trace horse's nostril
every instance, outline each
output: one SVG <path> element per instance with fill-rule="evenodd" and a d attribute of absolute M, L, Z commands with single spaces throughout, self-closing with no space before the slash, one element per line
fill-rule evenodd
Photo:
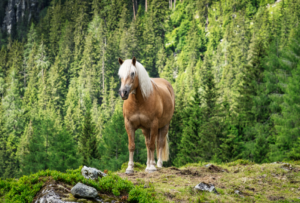
<path fill-rule="evenodd" d="M 127 91 L 125 91 L 125 95 L 127 95 Z"/>

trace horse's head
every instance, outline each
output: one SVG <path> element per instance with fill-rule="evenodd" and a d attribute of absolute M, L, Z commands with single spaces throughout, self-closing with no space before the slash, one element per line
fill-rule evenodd
<path fill-rule="evenodd" d="M 120 77 L 121 81 L 121 86 L 119 90 L 119 94 L 123 100 L 127 100 L 131 92 L 135 91 L 139 84 L 139 80 L 137 74 L 136 62 L 136 58 L 134 56 L 132 60 L 127 60 L 123 61 L 120 57 L 119 60 L 119 64 L 121 65 L 118 73 Z"/>

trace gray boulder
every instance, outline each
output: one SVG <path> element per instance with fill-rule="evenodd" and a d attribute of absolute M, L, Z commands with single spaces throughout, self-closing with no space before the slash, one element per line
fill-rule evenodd
<path fill-rule="evenodd" d="M 71 190 L 71 192 L 74 197 L 91 198 L 96 198 L 98 195 L 98 193 L 96 189 L 92 187 L 86 185 L 79 182 L 79 183 L 76 184 Z"/>
<path fill-rule="evenodd" d="M 101 178 L 105 176 L 106 176 L 106 174 L 95 168 L 88 167 L 84 166 L 81 170 L 81 174 L 87 179 L 97 180 L 99 176 L 100 178 L 101 176 Z"/>
<path fill-rule="evenodd" d="M 195 187 L 196 190 L 205 191 L 213 192 L 217 194 L 218 194 L 217 190 L 215 189 L 214 185 L 201 182 L 202 183 L 200 183 L 197 185 Z"/>

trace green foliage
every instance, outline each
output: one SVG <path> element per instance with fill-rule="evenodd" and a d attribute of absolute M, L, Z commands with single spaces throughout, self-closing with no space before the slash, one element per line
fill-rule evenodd
<path fill-rule="evenodd" d="M 83 165 L 90 165 L 90 159 L 94 158 L 95 159 L 99 157 L 98 146 L 97 140 L 96 136 L 94 123 L 92 123 L 91 113 L 89 109 L 86 113 L 84 120 L 84 122 L 82 128 L 82 132 L 79 138 L 79 142 L 78 145 L 79 145 L 78 149 L 79 153 L 83 156 Z"/>
<path fill-rule="evenodd" d="M 66 183 L 74 186 L 77 182 L 81 182 L 97 189 L 100 193 L 111 194 L 118 196 L 121 194 L 129 194 L 129 199 L 133 201 L 142 202 L 155 202 L 154 192 L 153 188 L 144 189 L 142 186 L 135 186 L 129 181 L 123 179 L 116 175 L 109 172 L 108 175 L 96 181 L 90 180 L 85 179 L 81 174 L 81 168 L 74 170 L 68 170 L 64 173 L 50 170 L 40 171 L 38 173 L 32 174 L 28 176 L 24 176 L 17 180 L 15 179 L 0 180 L 0 198 L 4 199 L 6 203 L 14 202 L 32 202 L 34 197 L 36 194 L 47 180 L 52 179 Z"/>
<path fill-rule="evenodd" d="M 137 186 L 129 192 L 128 199 L 129 202 L 137 203 L 138 202 L 144 203 L 157 202 L 155 199 L 155 195 L 154 188 L 150 188 L 144 189 L 143 186 Z"/>
<path fill-rule="evenodd" d="M 148 1 L 148 9 L 145 11 L 144 1 L 121 1 L 75 0 L 61 1 L 53 0 L 34 22 L 36 24 L 20 22 L 12 35 L 0 32 L 0 161 L 0 178 L 11 178 L 49 168 L 61 171 L 78 166 L 78 162 L 104 169 L 119 170 L 124 162 L 128 161 L 127 137 L 121 110 L 122 101 L 117 99 L 117 92 L 120 81 L 118 74 L 118 57 L 125 59 L 136 56 L 138 61 L 142 63 L 151 77 L 161 77 L 166 79 L 174 86 L 175 96 L 175 111 L 169 128 L 170 148 L 170 159 L 165 165 L 181 165 L 193 162 L 206 161 L 231 161 L 242 158 L 257 162 L 279 161 L 290 158 L 297 159 L 298 122 L 299 112 L 298 106 L 299 56 L 299 28 L 300 4 L 299 0 L 288 0 L 280 1 L 264 0 L 176 1 L 176 7 L 169 9 L 167 1 L 161 0 Z M 137 131 L 134 161 L 146 163 L 146 149 L 141 131 Z M 0 3 L 0 22 L 3 22 L 4 13 L 6 1 Z M 133 16 L 133 4 L 135 4 L 135 20 Z M 31 163 L 39 163 L 35 169 Z M 32 155 L 36 150 L 37 156 Z"/>

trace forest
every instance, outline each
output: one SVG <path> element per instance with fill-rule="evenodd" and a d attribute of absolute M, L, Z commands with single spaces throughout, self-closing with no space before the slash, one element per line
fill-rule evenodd
<path fill-rule="evenodd" d="M 176 105 L 169 131 L 170 159 L 164 166 L 182 166 L 189 163 L 207 162 L 224 163 L 240 159 L 244 159 L 259 163 L 300 159 L 300 0 L 144 0 L 52 0 L 40 13 L 38 18 L 19 22 L 11 32 L 0 31 L 0 179 L 19 177 L 48 169 L 64 172 L 68 169 L 77 169 L 81 164 L 114 171 L 120 169 L 122 164 L 128 161 L 128 143 L 122 111 L 122 101 L 118 95 L 120 80 L 117 73 L 119 68 L 118 58 L 130 59 L 134 56 L 146 69 L 151 77 L 159 77 L 167 79 L 175 89 Z M 136 136 L 135 162 L 146 163 L 147 155 L 143 133 L 138 129 Z M 2 7 L 0 19 L 3 20 Z"/>

